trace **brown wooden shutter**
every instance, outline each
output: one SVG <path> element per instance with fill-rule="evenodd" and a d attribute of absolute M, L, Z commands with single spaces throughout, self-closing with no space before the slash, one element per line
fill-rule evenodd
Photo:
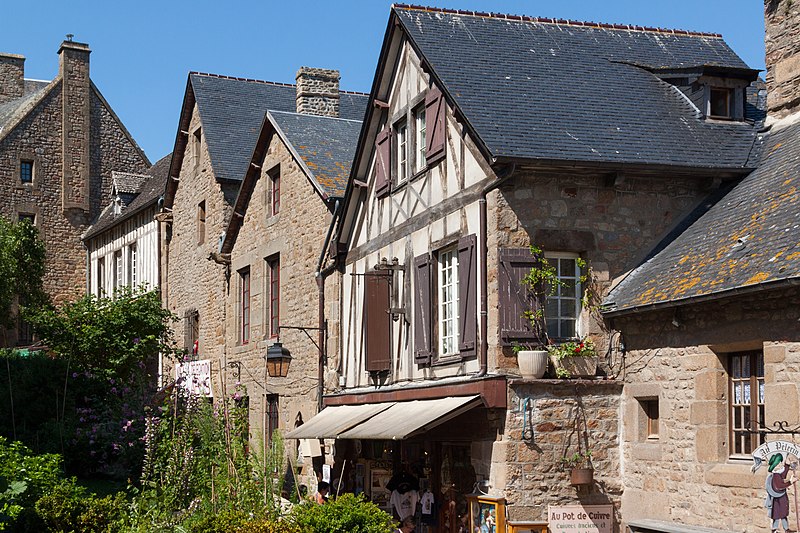
<path fill-rule="evenodd" d="M 506 346 L 512 344 L 512 341 L 528 342 L 537 340 L 536 334 L 532 329 L 529 321 L 522 316 L 523 312 L 534 307 L 535 303 L 535 297 L 521 281 L 536 263 L 528 248 L 501 248 L 498 276 L 499 294 L 499 319 L 501 343 Z"/>
<path fill-rule="evenodd" d="M 389 192 L 391 180 L 391 130 L 388 126 L 378 134 L 375 143 L 376 150 L 375 175 L 375 193 L 378 197 Z"/>
<path fill-rule="evenodd" d="M 476 347 L 477 333 L 477 283 L 476 236 L 472 234 L 461 238 L 458 243 L 459 306 L 459 349 L 461 357 L 474 357 L 477 353 Z"/>
<path fill-rule="evenodd" d="M 390 276 L 380 273 L 369 273 L 364 276 L 365 284 L 364 322 L 366 345 L 366 370 L 372 372 L 388 371 L 391 367 L 390 336 L 390 293 L 389 289 L 390 281 Z"/>
<path fill-rule="evenodd" d="M 415 361 L 419 364 L 429 364 L 432 356 L 432 324 L 431 317 L 432 313 L 431 302 L 431 263 L 428 254 L 424 254 L 414 259 L 415 282 L 414 299 L 414 351 Z"/>
<path fill-rule="evenodd" d="M 430 165 L 432 161 L 439 159 L 444 156 L 445 152 L 446 131 L 445 112 L 445 101 L 440 90 L 434 86 L 429 91 L 425 98 L 426 118 L 426 161 Z"/>

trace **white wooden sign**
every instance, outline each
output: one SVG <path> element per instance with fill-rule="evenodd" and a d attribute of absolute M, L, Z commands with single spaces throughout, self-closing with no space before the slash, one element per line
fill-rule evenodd
<path fill-rule="evenodd" d="M 202 396 L 209 397 L 213 396 L 211 385 L 211 360 L 199 360 L 183 363 L 179 363 L 176 368 L 176 383 L 181 387 L 188 390 L 190 393 Z"/>
<path fill-rule="evenodd" d="M 548 506 L 548 525 L 551 533 L 612 533 L 614 518 L 613 505 L 586 505 Z"/>

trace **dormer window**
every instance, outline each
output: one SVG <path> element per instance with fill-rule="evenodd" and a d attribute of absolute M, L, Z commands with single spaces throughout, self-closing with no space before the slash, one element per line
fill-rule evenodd
<path fill-rule="evenodd" d="M 708 114 L 710 118 L 725 119 L 729 119 L 733 118 L 732 105 L 734 99 L 733 96 L 733 89 L 718 87 L 709 87 L 709 112 Z"/>

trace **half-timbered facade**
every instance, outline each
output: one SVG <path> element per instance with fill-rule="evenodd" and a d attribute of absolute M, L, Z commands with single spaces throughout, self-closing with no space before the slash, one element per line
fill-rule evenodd
<path fill-rule="evenodd" d="M 564 458 L 592 450 L 596 481 L 579 499 L 582 504 L 609 504 L 619 510 L 621 463 L 616 450 L 621 383 L 613 379 L 616 369 L 603 360 L 596 377 L 577 381 L 520 379 L 513 344 L 534 340 L 522 316 L 529 303 L 520 279 L 535 264 L 527 246 L 540 245 L 568 290 L 549 300 L 545 312 L 552 342 L 590 337 L 608 357 L 620 354 L 620 346 L 592 310 L 581 303 L 580 264 L 589 263 L 592 293 L 602 296 L 612 281 L 637 264 L 716 188 L 751 171 L 748 155 L 755 139 L 747 88 L 756 76 L 718 36 L 403 6 L 393 7 L 332 251 L 341 276 L 339 391 L 325 396 L 325 411 L 288 436 L 338 438 L 335 472 L 346 463 L 423 478 L 445 511 L 427 531 L 449 531 L 466 512 L 467 494 L 481 492 L 507 503 L 510 520 L 545 520 L 548 505 L 576 503 L 576 494 L 559 465 Z M 711 109 L 707 98 L 718 85 L 728 91 L 730 108 Z M 383 455 L 366 446 L 366 441 L 383 441 Z M 724 111 L 730 120 L 718 121 L 711 116 Z M 381 504 L 385 495 L 379 490 L 371 496 Z M 341 472 L 345 481 L 360 473 Z"/>

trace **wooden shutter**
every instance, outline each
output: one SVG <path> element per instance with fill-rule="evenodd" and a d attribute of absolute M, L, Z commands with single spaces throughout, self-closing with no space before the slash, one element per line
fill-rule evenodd
<path fill-rule="evenodd" d="M 375 193 L 378 197 L 389 192 L 391 180 L 391 130 L 388 126 L 378 134 L 375 143 L 376 162 L 375 163 Z"/>
<path fill-rule="evenodd" d="M 426 161 L 430 165 L 432 161 L 439 159 L 444 156 L 445 152 L 446 131 L 445 112 L 445 101 L 440 90 L 434 86 L 429 91 L 425 98 L 426 118 Z"/>
<path fill-rule="evenodd" d="M 431 263 L 428 253 L 414 258 L 415 283 L 414 298 L 414 354 L 416 363 L 424 365 L 430 363 L 432 354 L 432 324 L 431 317 L 432 313 L 431 302 Z"/>
<path fill-rule="evenodd" d="M 389 313 L 390 305 L 390 276 L 382 273 L 369 273 L 364 276 L 365 281 L 364 304 L 364 320 L 366 347 L 366 370 L 372 372 L 388 371 L 391 367 L 390 337 L 390 317 Z"/>
<path fill-rule="evenodd" d="M 501 343 L 506 346 L 511 344 L 515 340 L 525 342 L 537 340 L 536 334 L 532 329 L 529 321 L 521 315 L 524 311 L 535 308 L 535 297 L 521 281 L 534 265 L 535 261 L 528 248 L 501 248 L 498 276 L 499 294 L 499 319 Z"/>
<path fill-rule="evenodd" d="M 477 333 L 477 283 L 476 236 L 472 234 L 461 238 L 458 243 L 459 308 L 459 349 L 461 357 L 474 357 L 477 353 L 476 347 Z"/>

